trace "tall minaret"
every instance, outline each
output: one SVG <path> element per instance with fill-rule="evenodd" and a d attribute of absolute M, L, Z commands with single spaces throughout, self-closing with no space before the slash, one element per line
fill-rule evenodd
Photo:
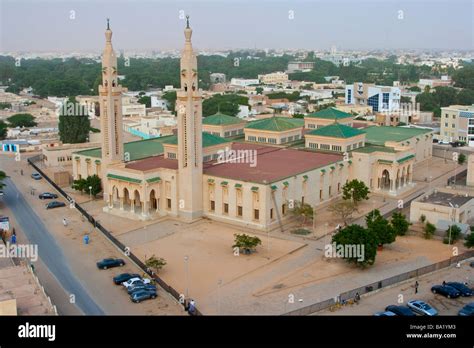
<path fill-rule="evenodd" d="M 102 85 L 99 85 L 99 93 L 100 115 L 102 143 L 102 153 L 101 168 L 103 183 L 108 165 L 121 162 L 124 158 L 122 132 L 122 86 L 118 85 L 117 70 L 117 58 L 112 46 L 112 32 L 109 25 L 109 19 L 107 19 L 107 29 L 105 32 L 106 42 L 102 59 Z M 108 199 L 107 185 L 103 185 L 104 199 Z"/>
<path fill-rule="evenodd" d="M 178 185 L 179 199 L 178 206 L 180 216 L 190 221 L 194 220 L 202 216 L 203 205 L 202 198 L 203 173 L 202 158 L 202 98 L 201 93 L 198 89 L 197 62 L 197 58 L 193 51 L 191 40 L 192 35 L 192 31 L 189 25 L 189 16 L 186 17 L 187 25 L 184 31 L 185 37 L 185 44 L 182 54 L 180 65 L 181 88 L 177 93 L 178 127 L 178 156 L 179 180 Z"/>

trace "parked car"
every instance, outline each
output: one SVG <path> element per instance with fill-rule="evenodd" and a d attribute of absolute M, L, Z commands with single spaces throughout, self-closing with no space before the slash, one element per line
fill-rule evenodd
<path fill-rule="evenodd" d="M 127 289 L 132 286 L 138 282 L 142 282 L 145 284 L 149 284 L 151 283 L 150 279 L 144 278 L 144 279 L 137 277 L 133 278 L 132 278 L 127 281 L 122 283 Z"/>
<path fill-rule="evenodd" d="M 396 314 L 390 311 L 385 311 L 383 312 L 377 312 L 373 315 L 376 316 L 396 316 Z"/>
<path fill-rule="evenodd" d="M 130 295 L 135 292 L 143 290 L 152 291 L 158 292 L 157 291 L 157 289 L 155 285 L 151 284 L 144 284 L 143 282 L 139 282 L 141 283 L 135 284 L 127 289 L 127 293 Z"/>
<path fill-rule="evenodd" d="M 438 144 L 443 145 L 449 145 L 450 144 L 449 141 L 441 140 L 438 142 Z"/>
<path fill-rule="evenodd" d="M 116 285 L 119 285 L 127 281 L 132 278 L 140 277 L 140 275 L 138 274 L 123 273 L 114 277 L 113 280 Z"/>
<path fill-rule="evenodd" d="M 131 294 L 130 297 L 132 302 L 138 303 L 144 300 L 149 299 L 153 299 L 157 297 L 157 293 L 153 291 L 141 290 Z"/>
<path fill-rule="evenodd" d="M 0 197 L 4 195 L 4 193 L 1 189 L 0 192 Z"/>
<path fill-rule="evenodd" d="M 448 298 L 456 298 L 460 296 L 461 294 L 459 291 L 454 288 L 450 286 L 444 285 L 436 285 L 432 287 L 431 290 L 434 294 L 440 294 Z"/>
<path fill-rule="evenodd" d="M 407 306 L 414 312 L 423 315 L 431 316 L 435 316 L 438 315 L 438 311 L 434 308 L 425 302 L 420 300 L 411 300 L 407 302 Z"/>
<path fill-rule="evenodd" d="M 473 267 L 474 269 L 474 261 L 470 262 L 470 267 Z"/>
<path fill-rule="evenodd" d="M 385 311 L 389 311 L 393 313 L 398 316 L 415 316 L 415 313 L 409 308 L 405 306 L 390 305 L 385 308 Z"/>
<path fill-rule="evenodd" d="M 36 173 L 32 173 L 31 176 L 34 180 L 40 180 L 42 177 L 40 174 L 35 172 Z"/>
<path fill-rule="evenodd" d="M 458 313 L 459 316 L 474 316 L 474 302 L 473 302 L 464 306 Z"/>
<path fill-rule="evenodd" d="M 464 284 L 459 282 L 448 282 L 445 284 L 459 291 L 462 297 L 468 297 L 474 295 L 474 291 L 468 287 Z"/>
<path fill-rule="evenodd" d="M 46 204 L 46 209 L 52 209 L 66 206 L 67 205 L 63 202 L 55 201 L 53 201 Z"/>
<path fill-rule="evenodd" d="M 57 199 L 58 197 L 58 195 L 53 193 L 52 193 L 47 192 L 43 193 L 39 195 L 39 199 Z"/>
<path fill-rule="evenodd" d="M 124 260 L 120 259 L 108 258 L 100 261 L 96 264 L 99 269 L 103 269 L 105 270 L 109 268 L 118 267 L 124 266 L 125 264 Z"/>

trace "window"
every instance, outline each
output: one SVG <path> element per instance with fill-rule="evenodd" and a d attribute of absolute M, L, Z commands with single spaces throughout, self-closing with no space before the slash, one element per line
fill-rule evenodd
<path fill-rule="evenodd" d="M 318 149 L 318 144 L 316 143 L 309 143 L 309 147 L 314 149 Z"/>
<path fill-rule="evenodd" d="M 358 147 L 363 147 L 363 142 L 359 142 Z"/>
<path fill-rule="evenodd" d="M 244 130 L 243 129 L 239 129 L 238 132 L 238 134 L 243 134 Z"/>
<path fill-rule="evenodd" d="M 330 150 L 330 145 L 328 144 L 320 144 L 320 148 L 326 150 Z"/>
<path fill-rule="evenodd" d="M 352 90 L 348 89 L 347 92 L 347 104 L 351 104 L 352 102 L 351 103 L 352 99 Z"/>
<path fill-rule="evenodd" d="M 282 204 L 282 215 L 285 215 L 286 213 L 286 204 Z"/>
<path fill-rule="evenodd" d="M 302 196 L 301 201 L 302 206 L 304 203 L 304 196 Z"/>
<path fill-rule="evenodd" d="M 448 123 L 446 121 L 445 123 L 445 127 L 448 127 Z"/>
<path fill-rule="evenodd" d="M 210 202 L 210 211 L 215 211 L 215 202 L 216 201 L 212 200 Z"/>
<path fill-rule="evenodd" d="M 340 193 L 340 183 L 338 183 L 337 188 L 337 192 Z"/>
<path fill-rule="evenodd" d="M 224 137 L 229 137 L 230 136 L 230 132 L 228 131 L 224 133 Z"/>
<path fill-rule="evenodd" d="M 254 209 L 254 220 L 259 220 L 259 211 L 258 209 Z"/>
<path fill-rule="evenodd" d="M 320 200 L 323 200 L 323 191 L 324 190 L 320 189 L 319 196 Z"/>
<path fill-rule="evenodd" d="M 308 128 L 309 128 L 313 129 L 317 127 L 313 124 L 308 124 Z"/>
<path fill-rule="evenodd" d="M 350 143 L 347 147 L 347 151 L 350 151 L 351 149 L 351 145 Z"/>
<path fill-rule="evenodd" d="M 328 188 L 328 193 L 330 197 L 331 195 L 331 193 L 332 189 L 331 184 Z"/>
<path fill-rule="evenodd" d="M 168 158 L 171 159 L 176 159 L 176 153 L 168 152 L 167 155 Z"/>
<path fill-rule="evenodd" d="M 274 211 L 272 207 L 270 210 L 270 219 L 273 220 L 274 220 Z"/>
<path fill-rule="evenodd" d="M 276 138 L 268 138 L 268 143 L 275 144 L 277 143 Z"/>
<path fill-rule="evenodd" d="M 286 137 L 282 138 L 281 138 L 280 142 L 281 140 L 281 143 L 286 143 L 287 139 Z"/>
<path fill-rule="evenodd" d="M 297 140 L 299 140 L 300 136 L 299 135 L 295 135 L 294 138 L 295 142 Z"/>
<path fill-rule="evenodd" d="M 266 142 L 266 138 L 264 137 L 258 137 L 258 142 Z"/>
<path fill-rule="evenodd" d="M 243 211 L 242 206 L 237 206 L 237 215 L 238 217 L 242 217 Z"/>
<path fill-rule="evenodd" d="M 455 124 L 453 122 L 452 127 L 453 128 L 455 128 Z"/>
<path fill-rule="evenodd" d="M 342 147 L 337 145 L 332 145 L 332 150 L 335 151 L 340 151 L 338 152 L 342 151 Z"/>
<path fill-rule="evenodd" d="M 228 203 L 224 203 L 223 206 L 223 210 L 224 214 L 228 214 L 229 210 L 229 206 Z"/>
<path fill-rule="evenodd" d="M 236 129 L 235 131 L 234 129 L 231 133 L 232 136 L 235 136 L 237 133 Z"/>
<path fill-rule="evenodd" d="M 367 101 L 367 105 L 372 106 L 374 112 L 378 112 L 379 110 L 379 95 L 377 94 L 373 96 L 368 98 Z"/>
<path fill-rule="evenodd" d="M 248 141 L 256 141 L 256 137 L 254 136 L 249 136 L 247 137 Z"/>
<path fill-rule="evenodd" d="M 167 209 L 171 209 L 171 200 L 169 197 L 167 200 Z"/>
<path fill-rule="evenodd" d="M 206 162 L 211 160 L 212 158 L 212 156 L 210 155 L 205 156 L 203 158 L 203 162 Z"/>
<path fill-rule="evenodd" d="M 288 138 L 288 142 L 294 141 L 293 140 L 293 136 L 289 136 Z"/>
<path fill-rule="evenodd" d="M 384 109 L 388 109 L 389 107 L 389 93 L 383 93 L 382 98 L 383 107 Z"/>
<path fill-rule="evenodd" d="M 453 114 L 452 117 L 454 120 L 456 117 L 456 115 Z"/>

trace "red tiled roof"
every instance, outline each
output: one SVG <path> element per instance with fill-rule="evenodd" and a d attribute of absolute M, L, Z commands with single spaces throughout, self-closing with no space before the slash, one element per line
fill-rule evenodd
<path fill-rule="evenodd" d="M 215 161 L 204 164 L 204 174 L 230 179 L 260 183 L 269 183 L 281 180 L 288 177 L 317 168 L 342 160 L 343 156 L 338 154 L 331 154 L 311 152 L 307 151 L 249 144 L 237 143 L 232 143 L 232 149 L 237 150 L 257 150 L 257 159 L 255 167 L 251 167 L 249 163 L 218 163 Z"/>
<path fill-rule="evenodd" d="M 159 155 L 161 156 L 156 156 L 150 157 L 130 163 L 125 166 L 125 168 L 133 169 L 135 170 L 146 171 L 161 168 L 174 169 L 178 169 L 178 161 L 174 159 L 165 159 L 163 155 Z"/>

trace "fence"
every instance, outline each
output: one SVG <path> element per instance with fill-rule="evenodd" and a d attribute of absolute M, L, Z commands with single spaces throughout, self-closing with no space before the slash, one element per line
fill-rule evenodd
<path fill-rule="evenodd" d="M 442 269 L 466 259 L 474 257 L 474 250 L 470 250 L 462 254 L 443 261 L 400 274 L 350 290 L 342 293 L 335 298 L 330 299 L 317 303 L 289 312 L 283 315 L 307 315 L 328 308 L 333 305 L 338 301 L 353 299 L 358 292 L 361 295 L 410 279 L 418 277 L 422 275 Z"/>
<path fill-rule="evenodd" d="M 42 160 L 42 155 L 39 155 L 28 158 L 28 163 L 52 186 L 67 200 L 97 229 L 111 242 L 139 267 L 143 272 L 147 274 L 167 292 L 169 293 L 184 306 L 185 305 L 183 295 L 181 294 L 148 268 L 139 258 L 129 251 L 129 249 L 116 238 L 92 216 L 74 200 L 74 198 L 70 196 L 45 174 L 35 163 L 36 162 Z M 195 311 L 195 315 L 203 315 L 196 307 Z"/>

